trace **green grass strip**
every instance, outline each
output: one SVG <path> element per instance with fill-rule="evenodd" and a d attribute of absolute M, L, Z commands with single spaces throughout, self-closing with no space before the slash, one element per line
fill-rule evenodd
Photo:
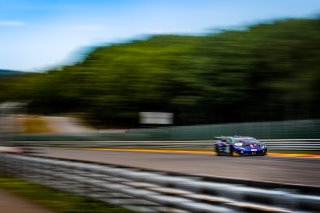
<path fill-rule="evenodd" d="M 14 177 L 6 174 L 0 173 L 0 188 L 16 195 L 27 199 L 42 206 L 52 210 L 56 212 L 67 213 L 100 213 L 104 212 L 111 213 L 135 213 L 133 211 L 117 206 L 98 201 L 94 199 L 78 196 L 67 193 L 61 191 L 37 184 L 32 183 L 19 178 Z"/>

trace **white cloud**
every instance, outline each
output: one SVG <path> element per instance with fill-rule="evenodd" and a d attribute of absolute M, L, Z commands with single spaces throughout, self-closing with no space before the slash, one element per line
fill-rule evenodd
<path fill-rule="evenodd" d="M 19 21 L 2 20 L 0 20 L 0 26 L 6 26 L 11 27 L 12 25 L 12 27 L 25 25 L 25 22 Z"/>

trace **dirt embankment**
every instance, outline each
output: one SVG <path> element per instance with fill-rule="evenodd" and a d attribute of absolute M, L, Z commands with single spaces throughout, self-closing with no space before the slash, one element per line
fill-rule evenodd
<path fill-rule="evenodd" d="M 8 192 L 1 190 L 0 191 L 0 202 L 1 212 L 4 213 L 53 213 L 53 211 L 49 210 L 30 201 L 14 195 Z"/>

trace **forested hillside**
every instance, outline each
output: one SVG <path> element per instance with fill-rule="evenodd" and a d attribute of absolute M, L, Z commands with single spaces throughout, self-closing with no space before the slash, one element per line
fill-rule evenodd
<path fill-rule="evenodd" d="M 137 126 L 139 120 L 138 113 L 142 111 L 158 111 L 173 112 L 175 116 L 175 124 L 180 125 L 225 122 L 233 122 L 320 118 L 320 19 L 296 19 L 279 21 L 249 27 L 245 30 L 229 30 L 217 34 L 197 36 L 160 35 L 127 43 L 98 47 L 81 62 L 55 70 L 51 70 L 41 74 L 31 75 L 8 81 L 1 86 L 6 92 L 0 93 L 0 100 L 25 100 L 29 102 L 29 111 L 41 113 L 82 112 L 95 121 L 108 126 Z"/>

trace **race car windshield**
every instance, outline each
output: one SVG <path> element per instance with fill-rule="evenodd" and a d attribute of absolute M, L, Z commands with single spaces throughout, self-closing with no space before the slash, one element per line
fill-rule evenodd
<path fill-rule="evenodd" d="M 255 143 L 258 141 L 256 139 L 252 138 L 238 138 L 237 137 L 236 142 L 243 143 Z"/>

